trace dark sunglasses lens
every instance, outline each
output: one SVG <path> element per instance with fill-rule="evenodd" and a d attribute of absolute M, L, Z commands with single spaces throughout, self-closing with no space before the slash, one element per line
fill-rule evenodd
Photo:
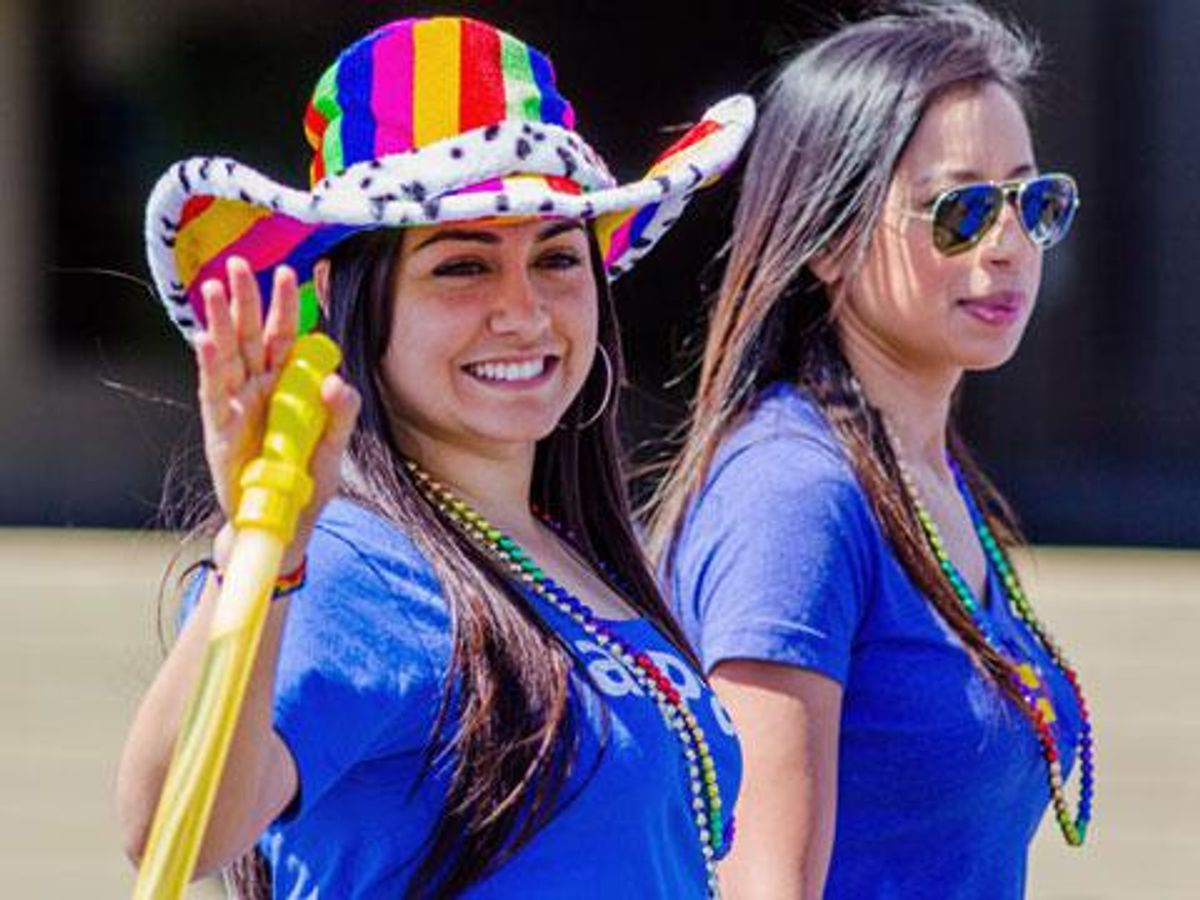
<path fill-rule="evenodd" d="M 1044 176 L 1029 181 L 1020 194 L 1020 208 L 1022 223 L 1031 239 L 1042 248 L 1049 248 L 1063 239 L 1070 227 L 1076 206 L 1076 192 L 1072 180 L 1062 176 Z"/>
<path fill-rule="evenodd" d="M 962 251 L 974 245 L 988 228 L 995 222 L 1003 202 L 1002 192 L 996 187 L 988 185 L 970 185 L 945 193 L 939 200 L 934 210 L 933 229 L 934 244 L 941 253 L 949 255 Z"/>

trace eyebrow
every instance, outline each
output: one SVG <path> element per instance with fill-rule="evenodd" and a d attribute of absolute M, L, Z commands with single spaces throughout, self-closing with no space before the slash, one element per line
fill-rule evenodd
<path fill-rule="evenodd" d="M 539 233 L 535 240 L 539 242 L 545 241 L 576 229 L 584 232 L 585 228 L 583 221 L 576 219 L 565 219 L 553 222 Z"/>
<path fill-rule="evenodd" d="M 985 182 L 990 180 L 974 169 L 952 169 L 946 171 L 936 170 L 918 178 L 915 183 L 918 188 L 924 187 L 943 179 L 948 179 L 957 183 Z M 1036 171 L 1036 167 L 1030 163 L 1022 163 L 1014 168 L 1000 180 L 1006 181 L 1032 174 Z"/>
<path fill-rule="evenodd" d="M 437 232 L 414 247 L 412 253 L 434 244 L 450 240 L 494 245 L 500 243 L 500 238 L 494 231 L 448 228 Z M 584 230 L 584 222 L 574 219 L 567 219 L 553 222 L 536 235 L 535 242 L 544 242 L 564 233 L 577 229 Z"/>

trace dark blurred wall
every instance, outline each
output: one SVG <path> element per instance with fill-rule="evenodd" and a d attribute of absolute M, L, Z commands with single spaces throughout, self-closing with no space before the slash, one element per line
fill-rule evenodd
<path fill-rule="evenodd" d="M 0 279 L 0 324 L 27 336 L 7 343 L 38 359 L 36 366 L 0 357 L 0 522 L 141 525 L 153 519 L 165 471 L 195 439 L 190 361 L 148 292 L 140 238 L 142 206 L 155 178 L 175 159 L 194 153 L 226 152 L 282 180 L 302 184 L 308 161 L 299 120 L 315 79 L 343 45 L 386 19 L 419 11 L 461 11 L 486 17 L 549 52 L 584 131 L 621 177 L 639 173 L 681 124 L 730 91 L 759 87 L 774 61 L 836 11 L 852 15 L 859 3 L 779 2 L 591 2 L 359 3 L 268 0 L 79 0 L 50 4 L 5 0 L 0 33 L 9 68 L 20 65 L 23 107 L 0 108 L 0 174 L 18 173 L 31 198 L 22 208 L 27 241 L 9 247 L 8 280 Z M 1045 41 L 1047 64 L 1034 125 L 1043 166 L 1076 173 L 1085 199 L 1075 235 L 1048 258 L 1040 308 L 1020 356 L 1003 371 L 971 379 L 963 407 L 968 431 L 1038 541 L 1200 545 L 1200 480 L 1191 450 L 1200 440 L 1200 306 L 1191 295 L 1198 264 L 1195 94 L 1200 76 L 1191 62 L 1200 31 L 1191 0 L 1158 0 L 1154 3 L 1026 0 L 1007 5 Z M 726 233 L 734 182 L 703 196 L 650 259 L 617 286 L 635 385 L 628 404 L 630 440 L 644 446 L 675 422 L 691 381 L 665 386 L 694 360 L 704 292 L 720 273 L 713 259 Z M 194 473 L 195 453 L 177 469 Z"/>
<path fill-rule="evenodd" d="M 1046 59 L 1035 125 L 1043 168 L 1065 168 L 1078 176 L 1083 200 L 1076 233 L 1048 256 L 1039 310 L 1018 358 L 1002 371 L 973 379 L 967 391 L 966 416 L 971 434 L 1036 537 L 1058 542 L 1200 545 L 1200 467 L 1195 450 L 1200 443 L 1200 307 L 1194 297 L 1200 261 L 1200 183 L 1197 179 L 1197 92 L 1200 76 L 1193 57 L 1200 35 L 1196 4 L 1189 0 L 1054 2 L 1027 1 L 1013 5 L 1043 39 Z"/>

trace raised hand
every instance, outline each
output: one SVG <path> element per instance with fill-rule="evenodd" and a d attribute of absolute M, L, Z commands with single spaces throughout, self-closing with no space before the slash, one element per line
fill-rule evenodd
<path fill-rule="evenodd" d="M 264 324 L 258 284 L 248 263 L 236 256 L 227 262 L 229 290 L 217 279 L 202 284 L 207 329 L 193 342 L 199 371 L 199 399 L 204 435 L 205 454 L 217 499 L 228 521 L 233 515 L 238 495 L 237 480 L 245 464 L 259 454 L 266 422 L 269 399 L 294 343 L 298 320 L 299 292 L 294 271 L 281 265 L 274 273 L 271 304 Z M 356 391 L 337 375 L 328 376 L 320 392 L 330 414 L 326 429 L 313 452 L 311 471 L 315 485 L 313 499 L 300 517 L 296 537 L 284 558 L 285 569 L 299 563 L 319 511 L 337 490 L 341 457 L 346 448 L 361 403 Z M 216 548 L 219 564 L 222 547 Z"/>

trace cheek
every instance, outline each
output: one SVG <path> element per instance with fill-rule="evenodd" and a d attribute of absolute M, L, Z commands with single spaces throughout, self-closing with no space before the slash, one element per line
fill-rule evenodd
<path fill-rule="evenodd" d="M 887 330 L 904 327 L 905 322 L 919 323 L 934 315 L 941 305 L 939 299 L 953 293 L 954 285 L 961 273 L 932 247 L 927 235 L 910 229 L 902 235 L 881 228 L 872 244 L 863 268 L 848 295 L 861 317 Z"/>
<path fill-rule="evenodd" d="M 1029 269 L 1030 274 L 1029 287 L 1031 298 L 1036 301 L 1039 290 L 1042 277 L 1043 265 L 1043 252 L 1036 249 L 1033 253 L 1033 259 L 1030 264 Z"/>
<path fill-rule="evenodd" d="M 483 326 L 485 317 L 484 304 L 479 297 L 472 295 L 434 295 L 398 302 L 393 314 L 392 343 L 407 343 L 418 353 L 428 356 L 439 355 L 449 357 L 460 352 L 470 342 Z"/>
<path fill-rule="evenodd" d="M 571 322 L 571 326 L 574 338 L 586 347 L 596 345 L 598 338 L 598 313 L 596 300 L 594 296 L 576 313 Z"/>
<path fill-rule="evenodd" d="M 556 313 L 555 329 L 568 343 L 576 360 L 581 360 L 586 369 L 598 339 L 599 316 L 597 292 L 594 286 L 589 284 L 586 288 L 564 293 L 555 305 Z"/>
<path fill-rule="evenodd" d="M 461 349 L 466 323 L 444 304 L 398 302 L 394 310 L 389 341 L 384 360 L 385 377 L 390 389 L 400 398 L 410 397 L 424 393 L 431 385 L 443 381 Z"/>
<path fill-rule="evenodd" d="M 911 273 L 909 292 L 918 299 L 925 298 L 922 306 L 932 313 L 941 312 L 944 308 L 944 301 L 960 296 L 970 278 L 971 267 L 965 256 L 957 259 L 942 255 L 926 241 L 923 250 L 912 254 Z"/>
<path fill-rule="evenodd" d="M 413 407 L 420 406 L 421 386 L 429 381 L 418 376 L 427 367 L 420 355 L 420 343 L 398 339 L 393 331 L 393 337 L 389 344 L 383 361 L 381 373 L 389 404 L 394 414 L 398 412 L 404 415 L 411 414 Z"/>

